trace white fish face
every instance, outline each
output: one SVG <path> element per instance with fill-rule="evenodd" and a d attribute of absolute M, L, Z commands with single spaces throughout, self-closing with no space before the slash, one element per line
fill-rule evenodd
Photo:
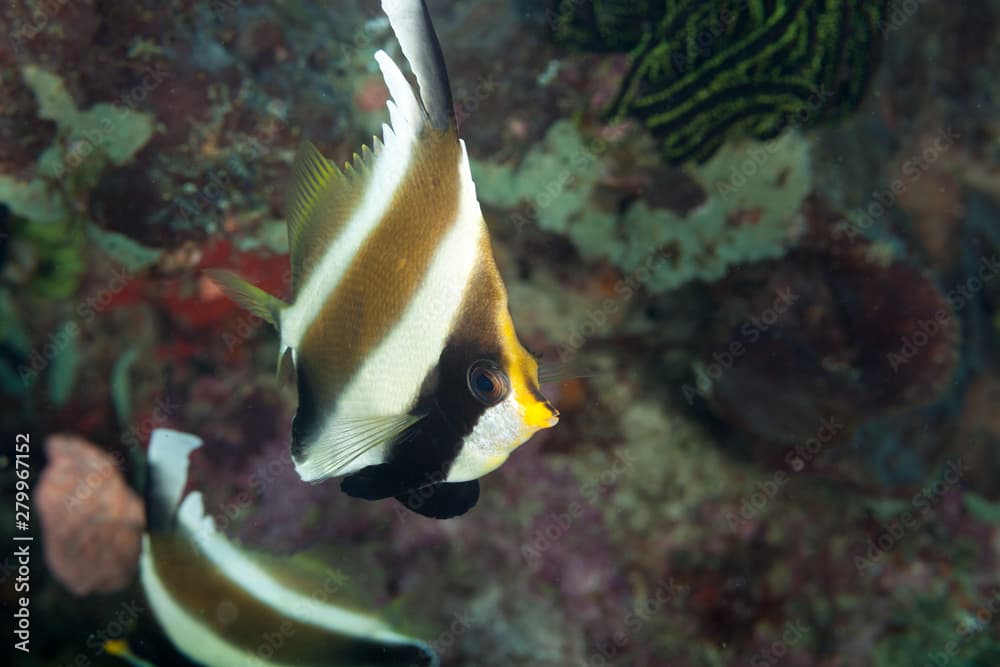
<path fill-rule="evenodd" d="M 532 437 L 537 431 L 554 426 L 558 421 L 558 413 L 552 412 L 542 421 L 531 421 L 525 413 L 525 399 L 512 391 L 504 400 L 484 411 L 471 432 L 464 439 L 462 448 L 450 470 L 447 482 L 461 482 L 479 478 L 495 469 L 504 463 L 512 451 Z"/>

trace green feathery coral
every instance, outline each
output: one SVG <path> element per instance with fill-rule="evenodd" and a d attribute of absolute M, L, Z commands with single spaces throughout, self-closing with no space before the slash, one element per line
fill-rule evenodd
<path fill-rule="evenodd" d="M 630 51 L 631 66 L 608 113 L 610 118 L 630 116 L 641 120 L 660 140 L 664 158 L 673 163 L 708 160 L 725 141 L 738 137 L 772 139 L 788 126 L 807 126 L 841 117 L 859 104 L 877 58 L 878 28 L 887 9 L 888 0 L 612 0 L 560 0 L 552 25 L 556 40 L 575 47 L 603 51 Z"/>

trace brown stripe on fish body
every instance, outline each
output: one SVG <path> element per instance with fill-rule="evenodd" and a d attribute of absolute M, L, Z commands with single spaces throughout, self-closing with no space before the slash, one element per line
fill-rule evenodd
<path fill-rule="evenodd" d="M 320 264 L 329 247 L 335 242 L 346 224 L 358 209 L 371 183 L 372 166 L 376 157 L 381 151 L 381 143 L 374 139 L 375 152 L 363 145 L 361 155 L 355 154 L 352 162 L 347 163 L 342 171 L 321 155 L 311 143 L 304 143 L 300 146 L 292 176 L 293 187 L 286 206 L 286 216 L 289 226 L 289 241 L 294 293 L 296 294 L 307 281 L 312 270 Z"/>
<path fill-rule="evenodd" d="M 305 406 L 303 423 L 295 425 L 300 434 L 308 434 L 316 419 L 333 407 L 338 396 L 371 352 L 390 331 L 414 296 L 443 238 L 456 222 L 461 194 L 460 171 L 461 147 L 453 129 L 443 133 L 429 129 L 417 144 L 407 172 L 392 198 L 392 204 L 372 233 L 368 236 L 335 290 L 330 294 L 317 317 L 310 323 L 297 349 L 298 368 L 303 377 L 300 383 L 300 410 L 305 402 L 313 402 L 313 407 Z"/>
<path fill-rule="evenodd" d="M 149 543 L 156 576 L 172 599 L 205 629 L 223 642 L 260 658 L 260 664 L 290 664 L 304 667 L 326 665 L 338 661 L 361 665 L 429 664 L 426 653 L 414 645 L 384 643 L 337 634 L 323 627 L 294 619 L 257 599 L 230 579 L 180 534 L 150 536 Z M 218 611 L 223 603 L 236 614 L 225 614 Z M 319 580 L 315 593 L 322 594 L 324 584 Z"/>
<path fill-rule="evenodd" d="M 507 292 L 495 261 L 489 235 L 485 233 L 480 240 L 479 254 L 481 258 L 462 303 L 458 320 L 455 327 L 456 336 L 461 336 L 471 343 L 476 342 L 483 350 L 495 350 L 499 353 L 501 338 L 500 325 L 496 314 L 507 307 Z"/>

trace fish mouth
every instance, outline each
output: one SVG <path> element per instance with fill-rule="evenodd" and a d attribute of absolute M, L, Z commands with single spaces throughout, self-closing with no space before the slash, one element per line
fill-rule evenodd
<path fill-rule="evenodd" d="M 558 424 L 560 415 L 559 411 L 546 401 L 545 406 L 547 407 L 551 414 L 546 428 L 550 428 Z"/>
<path fill-rule="evenodd" d="M 542 402 L 537 402 L 527 408 L 524 413 L 525 422 L 531 427 L 537 430 L 550 428 L 556 425 L 559 420 L 559 412 L 547 401 Z"/>

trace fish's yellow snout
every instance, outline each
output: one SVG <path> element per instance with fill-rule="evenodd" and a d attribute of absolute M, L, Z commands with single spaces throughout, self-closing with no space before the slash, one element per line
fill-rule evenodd
<path fill-rule="evenodd" d="M 536 430 L 550 428 L 556 425 L 559 420 L 559 412 L 547 401 L 538 401 L 530 398 L 528 405 L 524 406 L 523 415 L 526 425 Z"/>

